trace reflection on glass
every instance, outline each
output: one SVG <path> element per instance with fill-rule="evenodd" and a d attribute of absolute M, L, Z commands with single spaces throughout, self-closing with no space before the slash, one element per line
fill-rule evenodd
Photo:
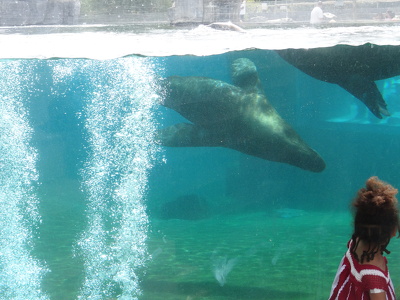
<path fill-rule="evenodd" d="M 0 299 L 37 299 L 326 299 L 351 230 L 351 216 L 347 205 L 366 178 L 375 175 L 399 188 L 398 168 L 400 109 L 398 98 L 399 84 L 399 33 L 395 18 L 373 19 L 377 13 L 387 13 L 388 5 L 339 1 L 322 4 L 327 19 L 318 27 L 310 27 L 309 21 L 314 2 L 245 1 L 245 14 L 240 15 L 242 1 L 109 1 L 101 5 L 92 1 L 66 2 L 62 8 L 50 1 L 11 4 L 29 14 L 11 14 L 2 19 L 0 58 L 0 166 L 1 170 Z M 394 286 L 400 286 L 400 267 L 395 263 L 400 247 L 393 239 L 388 259 Z"/>

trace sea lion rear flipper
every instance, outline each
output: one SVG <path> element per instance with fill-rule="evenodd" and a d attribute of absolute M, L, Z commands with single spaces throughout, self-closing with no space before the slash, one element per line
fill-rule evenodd
<path fill-rule="evenodd" d="M 345 89 L 357 98 L 361 100 L 369 109 L 376 117 L 382 119 L 382 115 L 389 116 L 390 114 L 387 109 L 387 105 L 381 94 L 374 81 L 369 80 L 369 79 L 359 75 L 354 75 L 344 78 L 343 82 L 338 84 Z"/>
<path fill-rule="evenodd" d="M 223 146 L 221 139 L 218 139 L 215 134 L 213 134 L 206 129 L 202 127 L 193 124 L 185 123 L 180 123 L 159 130 L 157 135 L 157 139 L 161 145 L 171 147 L 214 147 Z"/>

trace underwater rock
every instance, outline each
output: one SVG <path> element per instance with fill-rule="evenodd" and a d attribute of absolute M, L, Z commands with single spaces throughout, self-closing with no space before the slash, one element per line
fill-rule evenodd
<path fill-rule="evenodd" d="M 177 198 L 177 199 L 163 204 L 160 211 L 160 218 L 165 219 L 173 219 L 192 220 L 196 220 L 203 219 L 208 217 L 210 213 L 210 208 L 208 202 L 204 199 L 196 195 L 185 195 Z"/>
<path fill-rule="evenodd" d="M 158 133 L 158 140 L 161 145 L 172 147 L 224 147 L 267 160 L 289 164 L 309 171 L 320 172 L 324 170 L 325 163 L 318 153 L 306 144 L 290 125 L 283 120 L 269 102 L 259 86 L 259 80 L 254 63 L 247 59 L 241 59 L 233 63 L 233 81 L 240 86 L 235 86 L 222 81 L 203 77 L 183 77 L 175 76 L 165 79 L 163 83 L 163 105 L 176 111 L 192 123 L 181 123 L 162 129 Z"/>
<path fill-rule="evenodd" d="M 285 49 L 276 51 L 282 58 L 295 67 L 307 74 L 322 81 L 337 84 L 363 102 L 376 117 L 381 118 L 389 115 L 386 103 L 376 85 L 375 81 L 389 78 L 400 75 L 400 46 L 378 45 L 367 43 L 361 46 L 337 45 L 333 47 L 306 49 Z"/>

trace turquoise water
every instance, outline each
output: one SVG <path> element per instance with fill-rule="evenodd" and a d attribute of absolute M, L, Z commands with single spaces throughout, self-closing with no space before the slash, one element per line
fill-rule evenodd
<path fill-rule="evenodd" d="M 400 188 L 398 169 L 399 132 L 398 77 L 376 81 L 377 85 L 387 103 L 391 116 L 379 120 L 361 102 L 339 86 L 312 78 L 284 61 L 273 49 L 308 45 L 312 47 L 348 43 L 356 47 L 368 41 L 382 45 L 399 43 L 395 27 L 359 27 L 352 29 L 317 29 L 255 30 L 248 34 L 215 32 L 215 37 L 203 28 L 170 32 L 159 30 L 138 34 L 106 33 L 31 34 L 26 40 L 28 47 L 22 47 L 23 34 L 2 36 L 17 52 L 4 49 L 0 51 L 0 140 L 1 194 L 0 299 L 281 299 L 327 299 L 333 279 L 351 233 L 350 201 L 369 176 L 376 175 Z M 325 162 L 327 168 L 318 174 L 284 163 L 262 159 L 224 147 L 165 147 L 156 142 L 159 129 L 185 121 L 177 112 L 160 105 L 166 96 L 162 81 L 169 76 L 201 76 L 232 84 L 231 67 L 237 58 L 248 58 L 256 67 L 262 91 L 279 114 Z M 399 241 L 395 239 L 390 244 L 389 267 L 395 286 L 400 286 Z M 60 41 L 77 43 L 75 49 L 59 46 L 50 50 L 43 45 L 29 48 L 39 40 L 45 43 Z M 166 43 L 164 48 L 159 45 L 170 39 L 181 44 Z M 211 45 L 201 50 L 201 43 Z M 266 42 L 268 36 L 278 40 Z M 211 96 L 205 93 L 199 99 Z"/>
<path fill-rule="evenodd" d="M 311 213 L 306 212 L 302 215 L 291 219 L 283 218 L 273 213 L 258 212 L 216 217 L 194 223 L 175 220 L 164 222 L 155 222 L 154 227 L 159 228 L 159 238 L 154 240 L 150 239 L 150 245 L 158 254 L 149 265 L 148 273 L 143 283 L 145 289 L 143 299 L 319 299 L 326 299 L 329 295 L 331 281 L 334 276 L 348 237 L 349 215 L 344 213 L 315 212 Z"/>

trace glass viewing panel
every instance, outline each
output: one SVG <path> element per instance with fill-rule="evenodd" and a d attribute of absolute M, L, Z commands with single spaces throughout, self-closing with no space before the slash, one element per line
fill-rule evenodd
<path fill-rule="evenodd" d="M 377 176 L 399 189 L 400 113 L 400 39 L 398 17 L 400 6 L 398 1 L 325 1 L 320 8 L 324 12 L 320 20 L 311 20 L 311 11 L 320 4 L 311 1 L 165 0 L 62 1 L 48 0 L 19 1 L 4 0 L 0 7 L 0 212 L 0 299 L 144 299 L 148 300 L 205 299 L 220 300 L 243 299 L 327 299 L 339 264 L 352 233 L 351 201 L 369 176 Z M 390 242 L 389 269 L 394 286 L 400 288 L 400 242 L 395 239 Z"/>

